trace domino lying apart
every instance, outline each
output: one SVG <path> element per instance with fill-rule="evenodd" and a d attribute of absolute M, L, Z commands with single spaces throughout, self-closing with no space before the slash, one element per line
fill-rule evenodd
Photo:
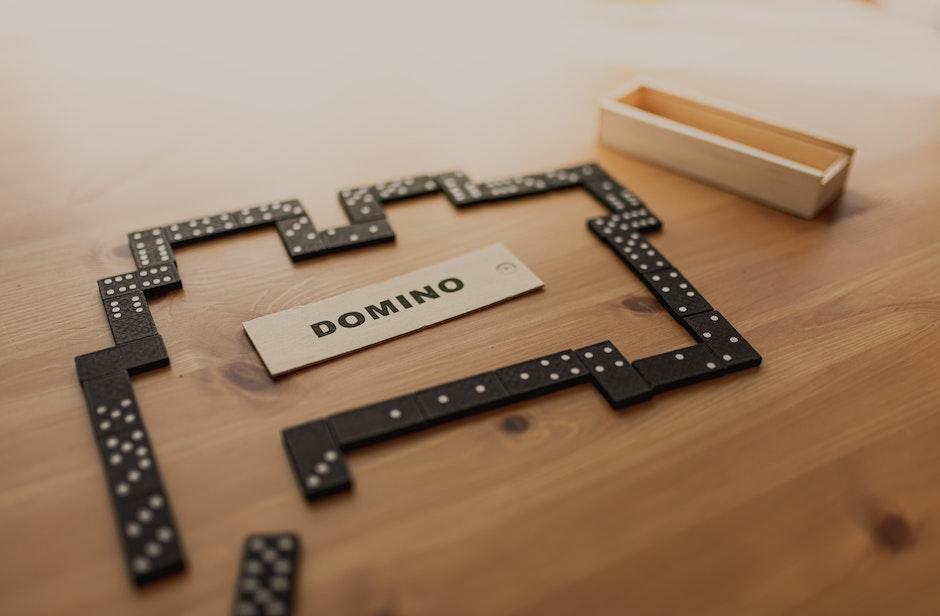
<path fill-rule="evenodd" d="M 239 567 L 232 616 L 289 616 L 293 614 L 295 581 L 300 549 L 300 538 L 294 533 L 250 534 L 245 540 L 241 561 Z"/>

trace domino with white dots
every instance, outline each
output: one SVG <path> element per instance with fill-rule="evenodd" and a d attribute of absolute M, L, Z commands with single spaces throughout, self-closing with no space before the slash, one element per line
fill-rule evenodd
<path fill-rule="evenodd" d="M 156 488 L 136 501 L 115 506 L 115 510 L 120 531 L 128 570 L 135 584 L 142 585 L 183 569 L 185 565 L 185 558 L 168 499 L 162 488 Z"/>
<path fill-rule="evenodd" d="M 284 445 L 302 492 L 309 501 L 341 491 L 349 490 L 352 484 L 346 463 L 339 444 L 331 429 L 329 422 L 325 420 L 317 420 L 286 429 L 282 433 Z"/>
<path fill-rule="evenodd" d="M 307 215 L 300 201 L 296 199 L 288 199 L 241 209 L 230 213 L 238 220 L 240 230 L 250 230 L 275 224 L 277 221 Z"/>
<path fill-rule="evenodd" d="M 116 503 L 130 502 L 144 496 L 151 491 L 161 487 L 161 479 L 153 455 L 152 447 L 144 426 L 138 427 L 104 436 L 98 440 L 106 477 Z"/>
<path fill-rule="evenodd" d="M 582 186 L 606 208 L 613 212 L 621 212 L 632 209 L 645 207 L 645 203 L 634 193 L 605 174 L 604 176 L 596 177 L 582 182 Z"/>
<path fill-rule="evenodd" d="M 445 421 L 488 410 L 507 403 L 511 401 L 509 393 L 498 377 L 495 372 L 487 372 L 433 387 L 417 392 L 415 396 L 426 418 L 432 422 Z"/>
<path fill-rule="evenodd" d="M 175 527 L 149 439 L 142 421 L 129 377 L 126 372 L 118 372 L 82 383 L 90 420 L 96 439 L 117 520 L 128 569 L 134 583 L 142 584 L 183 568 L 184 562 Z"/>
<path fill-rule="evenodd" d="M 92 428 L 95 434 L 112 498 L 117 505 L 143 497 L 147 492 L 158 488 L 161 484 L 151 445 L 138 409 L 129 378 L 124 372 L 83 383 L 83 388 Z"/>
<path fill-rule="evenodd" d="M 370 222 L 350 225 L 343 227 L 327 229 L 320 234 L 327 252 L 335 252 L 375 244 L 394 241 L 395 235 L 386 219 L 381 219 Z"/>
<path fill-rule="evenodd" d="M 377 183 L 374 185 L 383 203 L 388 203 L 405 199 L 414 198 L 436 193 L 440 190 L 437 183 L 431 176 L 425 175 L 418 175 Z"/>
<path fill-rule="evenodd" d="M 407 395 L 331 415 L 328 420 L 339 446 L 345 450 L 369 444 L 419 429 L 426 423 L 426 418 L 422 413 L 414 396 Z"/>
<path fill-rule="evenodd" d="M 468 206 L 485 201 L 489 195 L 480 185 L 473 181 L 463 171 L 452 171 L 436 176 L 435 180 L 440 189 L 452 204 L 458 207 Z"/>
<path fill-rule="evenodd" d="M 719 359 L 721 364 L 731 370 L 745 369 L 757 366 L 761 363 L 762 357 L 727 320 L 723 315 L 716 311 L 712 311 L 691 316 L 684 319 L 684 324 L 687 330 L 699 341 L 709 346 Z"/>
<path fill-rule="evenodd" d="M 245 541 L 238 572 L 232 616 L 290 616 L 294 611 L 295 582 L 300 550 L 300 539 L 295 533 L 267 533 L 249 535 Z"/>
<path fill-rule="evenodd" d="M 339 201 L 351 224 L 367 222 L 384 219 L 385 213 L 378 190 L 373 187 L 361 187 L 343 190 L 338 193 Z"/>
<path fill-rule="evenodd" d="M 142 292 L 120 295 L 102 300 L 103 305 L 115 344 L 121 345 L 131 341 L 157 334 L 157 329 L 152 317 L 148 304 Z"/>
<path fill-rule="evenodd" d="M 480 188 L 485 196 L 485 201 L 495 201 L 544 193 L 551 189 L 544 175 L 532 175 L 514 176 L 509 178 L 487 181 L 479 184 Z"/>
<path fill-rule="evenodd" d="M 691 284 L 677 269 L 671 269 L 643 274 L 646 283 L 654 295 L 673 317 L 681 322 L 681 318 L 712 310 L 711 305 Z"/>
<path fill-rule="evenodd" d="M 545 173 L 544 177 L 550 189 L 555 190 L 579 187 L 585 182 L 593 179 L 608 176 L 595 164 L 589 163 L 555 170 Z"/>
<path fill-rule="evenodd" d="M 589 374 L 584 364 L 578 359 L 573 350 L 569 349 L 561 352 L 530 360 L 496 370 L 496 374 L 513 401 L 541 395 L 582 382 L 589 378 Z"/>
<path fill-rule="evenodd" d="M 211 239 L 236 232 L 241 228 L 239 217 L 235 214 L 226 212 L 221 214 L 192 219 L 177 223 L 173 223 L 165 227 L 165 232 L 172 246 L 176 246 Z"/>
<path fill-rule="evenodd" d="M 100 297 L 106 299 L 127 293 L 137 293 L 142 292 L 146 297 L 150 298 L 162 293 L 181 288 L 182 284 L 178 271 L 173 262 L 107 277 L 97 281 Z"/>
<path fill-rule="evenodd" d="M 633 367 L 651 386 L 655 394 L 671 389 L 716 377 L 728 372 L 728 368 L 722 365 L 720 360 L 706 344 L 702 343 L 696 345 L 633 361 Z"/>
<path fill-rule="evenodd" d="M 292 260 L 297 261 L 309 258 L 325 252 L 325 245 L 320 233 L 316 229 L 307 215 L 276 221 L 277 232 Z"/>
<path fill-rule="evenodd" d="M 668 269 L 672 267 L 668 260 L 639 232 L 626 230 L 630 227 L 625 224 L 612 223 L 611 217 L 603 217 L 589 220 L 588 228 L 602 241 L 635 273 L 639 275 L 645 273 Z"/>
<path fill-rule="evenodd" d="M 596 233 L 598 231 L 606 233 L 621 232 L 639 232 L 643 233 L 661 230 L 661 221 L 644 207 L 594 218 L 589 221 L 589 228 Z"/>
<path fill-rule="evenodd" d="M 139 409 L 127 371 L 119 371 L 86 381 L 82 385 L 92 427 L 97 439 L 142 427 Z"/>
<path fill-rule="evenodd" d="M 576 352 L 590 373 L 592 381 L 613 409 L 618 409 L 650 399 L 653 393 L 651 386 L 647 383 L 613 344 L 608 340 L 576 350 Z"/>
<path fill-rule="evenodd" d="M 155 265 L 174 263 L 175 257 L 168 238 L 162 228 L 154 228 L 132 232 L 128 234 L 128 242 L 131 254 L 138 269 L 143 269 Z"/>

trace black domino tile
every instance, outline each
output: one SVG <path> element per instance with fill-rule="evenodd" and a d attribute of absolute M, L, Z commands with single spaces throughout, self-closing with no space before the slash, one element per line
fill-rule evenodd
<path fill-rule="evenodd" d="M 712 310 L 711 304 L 675 269 L 669 269 L 650 273 L 643 274 L 646 282 L 653 293 L 664 307 L 669 311 L 672 316 L 681 322 L 681 318 Z"/>
<path fill-rule="evenodd" d="M 633 367 L 652 387 L 655 393 L 716 377 L 729 371 L 721 365 L 721 361 L 705 343 L 700 344 L 633 361 Z"/>
<path fill-rule="evenodd" d="M 436 176 L 435 180 L 440 189 L 452 204 L 458 207 L 462 207 L 479 203 L 486 201 L 488 196 L 481 186 L 469 179 L 466 174 L 460 171 L 453 171 Z"/>
<path fill-rule="evenodd" d="M 115 344 L 119 345 L 158 333 L 143 292 L 139 292 L 115 296 L 102 301 Z"/>
<path fill-rule="evenodd" d="M 282 433 L 284 444 L 302 492 L 309 501 L 334 493 L 350 489 L 352 484 L 343 455 L 327 420 L 318 420 L 286 429 Z"/>
<path fill-rule="evenodd" d="M 481 190 L 485 196 L 485 201 L 495 201 L 521 197 L 544 193 L 551 189 L 544 175 L 525 175 L 484 182 L 479 185 Z"/>
<path fill-rule="evenodd" d="M 544 176 L 550 190 L 556 190 L 577 187 L 581 186 L 582 182 L 588 180 L 600 177 L 607 177 L 605 173 L 596 165 L 592 164 L 584 164 L 555 170 L 545 173 Z"/>
<path fill-rule="evenodd" d="M 496 370 L 496 375 L 503 384 L 511 399 L 518 400 L 547 393 L 585 381 L 589 376 L 587 369 L 571 349 L 506 367 Z"/>
<path fill-rule="evenodd" d="M 370 187 L 362 187 L 343 190 L 338 193 L 339 200 L 351 224 L 361 223 L 384 219 L 385 214 L 381 198 L 377 189 Z"/>
<path fill-rule="evenodd" d="M 621 233 L 638 232 L 643 233 L 657 230 L 649 226 L 645 217 L 645 209 L 638 209 L 622 213 L 610 214 L 606 216 L 593 218 L 589 222 L 589 228 L 596 232 L 600 232 L 606 235 L 610 235 L 614 233 Z M 657 225 L 659 219 L 652 219 Z"/>
<path fill-rule="evenodd" d="M 432 422 L 445 421 L 494 408 L 511 401 L 509 394 L 495 372 L 488 372 L 430 388 L 417 392 L 415 396 L 425 416 Z"/>
<path fill-rule="evenodd" d="M 653 232 L 661 230 L 662 226 L 661 220 L 644 206 L 624 211 L 616 215 L 633 230 L 645 233 Z"/>
<path fill-rule="evenodd" d="M 324 230 L 321 234 L 326 250 L 330 252 L 353 248 L 395 240 L 395 234 L 385 219 L 371 222 Z"/>
<path fill-rule="evenodd" d="M 581 183 L 587 191 L 605 207 L 613 212 L 620 212 L 645 206 L 644 202 L 631 191 L 609 177 L 597 177 Z"/>
<path fill-rule="evenodd" d="M 340 447 L 345 450 L 393 437 L 420 428 L 426 421 L 419 408 L 414 396 L 408 395 L 331 415 L 328 419 Z"/>
<path fill-rule="evenodd" d="M 143 292 L 146 297 L 150 298 L 165 292 L 181 288 L 182 283 L 175 265 L 171 262 L 146 268 L 135 271 L 112 276 L 98 280 L 99 293 L 102 299 L 107 299 L 121 294 Z"/>
<path fill-rule="evenodd" d="M 276 222 L 277 232 L 292 260 L 297 261 L 315 256 L 325 252 L 325 245 L 320 233 L 316 229 L 307 215 L 280 220 Z"/>
<path fill-rule="evenodd" d="M 647 400 L 652 397 L 652 390 L 650 386 L 613 344 L 609 340 L 579 349 L 575 351 L 591 374 L 592 381 L 613 408 L 619 409 L 635 403 Z"/>
<path fill-rule="evenodd" d="M 113 498 L 116 503 L 133 502 L 160 488 L 161 482 L 149 438 L 143 425 L 99 437 L 99 446 L 107 480 Z"/>
<path fill-rule="evenodd" d="M 554 170 L 544 174 L 550 190 L 562 189 L 581 186 L 585 183 L 605 179 L 609 177 L 599 166 L 593 163 L 587 163 Z"/>
<path fill-rule="evenodd" d="M 431 176 L 423 175 L 419 175 L 378 183 L 373 187 L 377 190 L 382 201 L 386 203 L 433 194 L 438 192 L 439 188 L 436 181 Z"/>
<path fill-rule="evenodd" d="M 216 215 L 202 217 L 171 224 L 164 228 L 171 245 L 176 246 L 207 240 L 237 232 L 241 227 L 238 215 L 234 213 L 223 213 Z"/>
<path fill-rule="evenodd" d="M 732 370 L 749 368 L 759 365 L 762 360 L 761 356 L 727 320 L 723 315 L 716 311 L 712 311 L 691 316 L 683 320 L 686 328 L 698 341 L 707 344 L 718 358 L 721 364 Z"/>
<path fill-rule="evenodd" d="M 297 566 L 299 561 L 300 545 L 299 537 L 294 533 L 267 533 L 249 535 L 245 540 L 237 577 L 234 603 L 232 612 L 233 616 L 264 616 L 268 615 L 289 616 L 294 613 L 294 592 Z"/>
<path fill-rule="evenodd" d="M 637 232 L 646 233 L 659 230 L 662 226 L 661 221 L 644 207 L 607 215 L 589 220 L 589 226 L 593 229 L 602 230 L 607 229 L 611 232 Z"/>
<path fill-rule="evenodd" d="M 75 357 L 76 368 L 80 383 L 89 380 L 111 375 L 115 373 L 126 373 L 122 346 L 114 346 Z"/>
<path fill-rule="evenodd" d="M 272 225 L 277 221 L 307 215 L 299 200 L 289 199 L 255 206 L 231 212 L 237 219 L 242 230 L 252 229 Z"/>
<path fill-rule="evenodd" d="M 137 585 L 142 585 L 183 569 L 185 565 L 185 558 L 167 496 L 161 487 L 157 487 L 139 500 L 127 503 L 116 503 L 115 509 L 127 566 L 132 579 Z"/>
<path fill-rule="evenodd" d="M 628 267 L 637 273 L 652 272 L 672 268 L 671 263 L 643 236 L 635 231 L 622 235 L 618 233 L 613 235 L 609 239 L 609 244 Z"/>
<path fill-rule="evenodd" d="M 129 342 L 120 346 L 124 367 L 130 375 L 137 374 L 169 365 L 169 357 L 161 336 L 159 334 Z"/>
<path fill-rule="evenodd" d="M 136 374 L 169 365 L 169 358 L 161 336 L 157 334 L 152 336 L 131 341 L 127 343 L 78 356 L 75 359 L 77 373 L 80 382 L 111 375 L 117 372 L 126 372 L 130 374 Z"/>
<path fill-rule="evenodd" d="M 672 267 L 668 260 L 641 234 L 635 231 L 624 231 L 620 229 L 618 224 L 610 224 L 608 218 L 592 218 L 588 224 L 588 228 L 612 250 L 630 269 L 639 274 L 667 269 Z"/>
<path fill-rule="evenodd" d="M 106 436 L 138 428 L 142 426 L 138 405 L 133 390 L 130 378 L 126 371 L 118 371 L 82 383 L 90 420 L 97 439 Z"/>
<path fill-rule="evenodd" d="M 168 238 L 162 228 L 154 228 L 145 230 L 136 231 L 128 234 L 128 242 L 131 254 L 138 269 L 150 268 L 150 266 L 171 263 L 176 261 Z"/>

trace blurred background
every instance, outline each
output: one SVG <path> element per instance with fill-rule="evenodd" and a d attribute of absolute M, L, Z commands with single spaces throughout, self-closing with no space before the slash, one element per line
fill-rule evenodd
<path fill-rule="evenodd" d="M 925 0 L 741 0 L 445 2 L 408 0 L 376 3 L 84 2 L 0 2 L 0 153 L 5 153 L 0 166 L 1 200 L 27 200 L 35 209 L 68 203 L 78 221 L 84 199 L 103 200 L 111 211 L 155 193 L 154 183 L 173 177 L 179 191 L 162 186 L 160 203 L 206 199 L 222 208 L 291 194 L 329 205 L 337 188 L 376 179 L 361 170 L 379 167 L 385 178 L 464 165 L 463 151 L 489 147 L 489 157 L 467 170 L 478 178 L 519 172 L 520 158 L 535 170 L 588 156 L 594 140 L 596 99 L 639 72 L 661 76 L 774 115 L 804 128 L 839 135 L 839 124 L 814 125 L 814 114 L 796 104 L 778 110 L 771 82 L 786 89 L 807 88 L 807 108 L 827 104 L 827 91 L 855 89 L 861 104 L 876 102 L 879 93 L 929 95 L 938 93 L 940 2 Z M 323 224 L 340 224 L 343 219 L 338 207 L 321 213 Z M 56 182 L 21 184 L 24 174 Z M 20 231 L 29 235 L 39 230 L 19 219 Z M 194 208 L 182 205 L 172 216 L 187 217 Z M 559 146 L 572 156 L 558 161 Z M 107 178 L 89 169 L 109 169 Z"/>

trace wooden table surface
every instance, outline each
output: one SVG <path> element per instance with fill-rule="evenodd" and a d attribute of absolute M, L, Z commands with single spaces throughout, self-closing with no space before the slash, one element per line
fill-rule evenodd
<path fill-rule="evenodd" d="M 844 198 L 813 221 L 800 220 L 595 145 L 596 98 L 633 75 L 638 64 L 612 63 L 585 50 L 613 25 L 587 10 L 573 17 L 526 7 L 383 6 L 364 19 L 362 7 L 253 9 L 207 8 L 85 10 L 76 4 L 49 17 L 36 7 L 19 6 L 0 32 L 0 271 L 0 614 L 217 614 L 229 611 L 241 541 L 247 533 L 291 528 L 303 538 L 297 613 L 358 615 L 565 614 L 935 614 L 940 612 L 940 447 L 940 241 L 940 100 L 930 92 L 843 83 L 776 81 L 722 72 L 663 70 L 665 77 L 855 143 L 858 153 Z M 153 315 L 170 351 L 171 366 L 133 379 L 190 562 L 186 572 L 136 592 L 128 582 L 97 454 L 71 358 L 112 344 L 94 280 L 132 268 L 125 232 L 297 195 L 321 227 L 344 222 L 334 194 L 340 187 L 457 167 L 481 179 L 544 169 L 592 159 L 640 194 L 665 223 L 653 241 L 765 356 L 760 368 L 672 392 L 617 415 L 586 385 L 355 452 L 349 458 L 356 491 L 311 505 L 301 499 L 279 438 L 283 427 L 450 379 L 609 336 L 631 359 L 688 344 L 688 337 L 583 225 L 600 207 L 578 190 L 458 212 L 439 195 L 389 207 L 398 242 L 293 265 L 272 229 L 184 248 L 176 253 L 186 289 L 152 302 Z M 495 242 L 502 241 L 546 281 L 541 291 L 272 382 L 242 332 L 241 321 L 352 289 Z M 853 63 L 836 53 L 825 71 L 849 73 Z M 900 55 L 911 37 L 879 50 Z M 937 54 L 940 42 L 919 42 Z"/>

